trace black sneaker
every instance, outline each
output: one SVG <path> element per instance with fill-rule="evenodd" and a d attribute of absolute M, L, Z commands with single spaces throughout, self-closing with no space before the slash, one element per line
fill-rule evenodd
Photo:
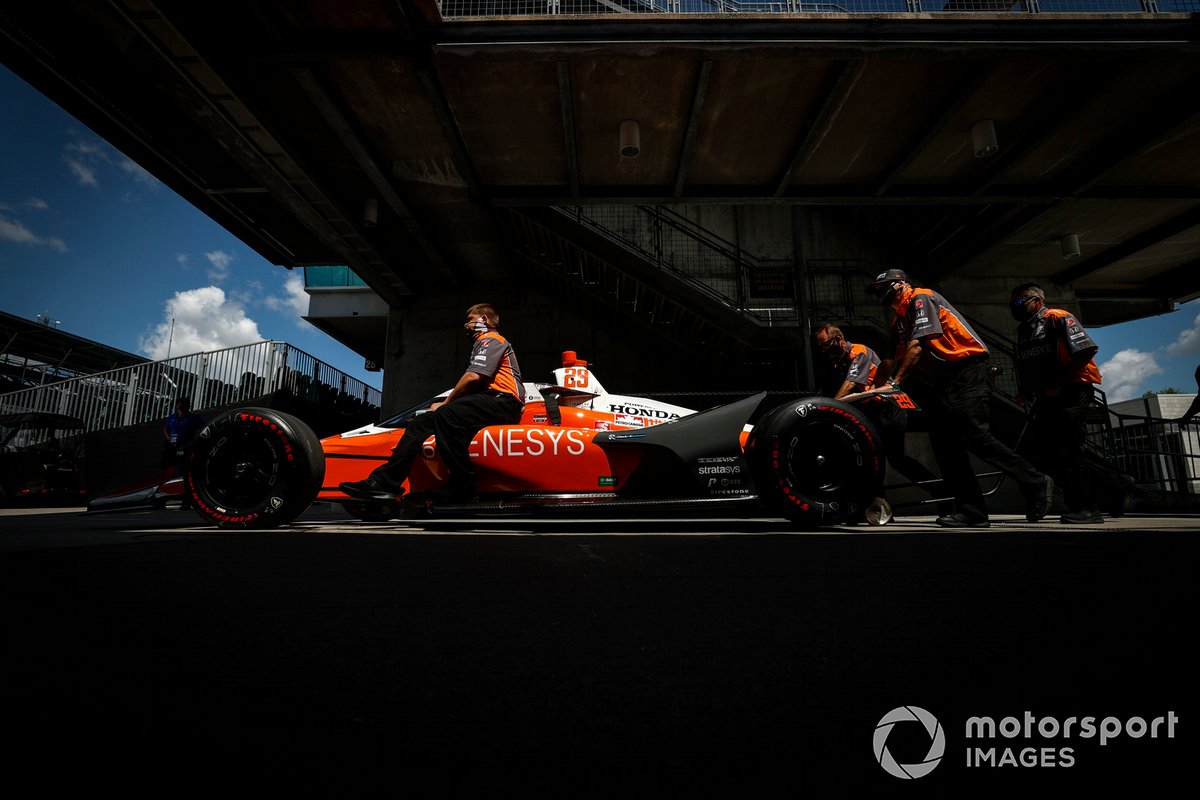
<path fill-rule="evenodd" d="M 1039 521 L 1047 515 L 1053 493 L 1054 484 L 1050 477 L 1044 475 L 1040 481 L 1022 486 L 1022 492 L 1026 501 L 1026 520 L 1031 523 Z"/>
<path fill-rule="evenodd" d="M 1101 513 L 1095 509 L 1085 509 L 1079 511 L 1069 512 L 1060 517 L 1059 522 L 1066 524 L 1103 524 L 1105 521 Z"/>
<path fill-rule="evenodd" d="M 339 485 L 339 490 L 351 497 L 359 499 L 381 501 L 395 501 L 404 494 L 403 487 L 390 487 L 372 477 L 368 476 L 365 480 L 354 482 L 344 482 Z"/>
<path fill-rule="evenodd" d="M 936 519 L 937 524 L 943 527 L 954 528 L 986 528 L 990 527 L 990 521 L 986 518 L 972 517 L 960 512 L 956 512 L 941 516 Z"/>

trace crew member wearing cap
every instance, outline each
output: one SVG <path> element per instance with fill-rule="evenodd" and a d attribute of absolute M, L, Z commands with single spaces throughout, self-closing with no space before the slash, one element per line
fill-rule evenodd
<path fill-rule="evenodd" d="M 938 517 L 937 523 L 945 527 L 989 527 L 989 520 L 985 499 L 967 453 L 971 452 L 1018 481 L 1026 501 L 1026 519 L 1031 522 L 1039 521 L 1047 512 L 1052 484 L 1049 478 L 991 434 L 989 405 L 991 394 L 987 348 L 962 315 L 938 293 L 926 288 L 913 288 L 905 272 L 892 268 L 879 274 L 869 289 L 894 311 L 892 330 L 898 343 L 892 381 L 901 387 L 919 365 L 932 375 L 936 413 L 931 414 L 930 440 L 941 474 L 956 504 L 955 512 Z"/>
<path fill-rule="evenodd" d="M 1018 322 L 1016 354 L 1019 390 L 1022 398 L 1031 401 L 1029 436 L 1038 452 L 1034 459 L 1046 466 L 1062 489 L 1064 502 L 1068 510 L 1059 520 L 1064 523 L 1095 524 L 1105 521 L 1086 489 L 1081 458 L 1086 432 L 1085 415 L 1094 398 L 1095 386 L 1101 382 L 1101 376 L 1094 360 L 1098 347 L 1075 317 L 1069 311 L 1046 307 L 1044 290 L 1036 283 L 1027 283 L 1013 288 L 1010 298 L 1012 316 Z"/>
<path fill-rule="evenodd" d="M 377 468 L 363 481 L 341 483 L 339 488 L 350 497 L 380 501 L 394 500 L 404 493 L 403 485 L 425 440 L 432 434 L 436 436 L 439 454 L 450 473 L 446 488 L 435 495 L 438 499 L 462 502 L 474 501 L 478 492 L 469 455 L 470 441 L 478 431 L 490 425 L 514 424 L 520 421 L 524 404 L 524 388 L 514 348 L 497 330 L 499 316 L 490 304 L 478 304 L 468 309 L 465 327 L 474 342 L 466 370 L 444 401 L 432 404 L 426 413 L 415 416 L 409 424 L 387 463 Z"/>
<path fill-rule="evenodd" d="M 865 345 L 849 342 L 840 328 L 832 323 L 826 323 L 817 328 L 814 338 L 817 348 L 827 358 L 835 384 L 825 387 L 830 396 L 838 400 L 867 391 L 873 387 L 885 388 L 891 384 L 879 382 L 881 361 L 875 351 Z M 933 481 L 937 478 L 926 466 L 905 452 L 905 435 L 907 427 L 907 413 L 879 394 L 866 396 L 855 406 L 869 417 L 879 430 L 888 462 L 894 469 L 914 483 Z"/>

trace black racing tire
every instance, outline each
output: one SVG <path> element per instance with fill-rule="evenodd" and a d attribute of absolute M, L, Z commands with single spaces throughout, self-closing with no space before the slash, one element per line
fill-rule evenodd
<path fill-rule="evenodd" d="M 822 397 L 806 397 L 782 405 L 765 415 L 754 427 L 747 441 L 746 458 L 757 492 L 769 510 L 803 526 L 829 525 L 858 519 L 870 503 L 881 494 L 885 467 L 884 449 L 879 434 L 866 417 L 850 405 Z"/>
<path fill-rule="evenodd" d="M 224 413 L 213 420 L 198 435 L 189 458 L 186 489 L 196 514 L 222 528 L 272 528 L 290 522 L 307 509 L 319 492 L 325 472 L 325 458 L 319 439 L 304 422 L 288 414 L 265 408 L 243 408 Z"/>

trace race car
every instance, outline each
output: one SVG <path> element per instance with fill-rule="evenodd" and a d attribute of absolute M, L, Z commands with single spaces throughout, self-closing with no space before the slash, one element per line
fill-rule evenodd
<path fill-rule="evenodd" d="M 341 482 L 361 480 L 387 460 L 409 421 L 448 393 L 434 397 L 387 420 L 321 440 L 299 419 L 272 409 L 244 407 L 218 416 L 201 431 L 190 457 L 184 488 L 195 511 L 208 522 L 231 528 L 269 528 L 289 523 L 317 500 L 339 503 L 360 520 L 377 521 L 427 514 L 470 514 L 557 509 L 620 511 L 710 506 L 714 514 L 779 516 L 808 527 L 858 519 L 880 494 L 885 467 L 882 442 L 869 420 L 851 405 L 820 396 L 801 397 L 760 414 L 766 392 L 701 412 L 647 398 L 610 394 L 575 351 L 566 351 L 551 384 L 525 384 L 525 408 L 519 424 L 484 427 L 469 446 L 481 499 L 468 505 L 442 505 L 428 498 L 448 477 L 434 436 L 426 439 L 399 502 L 366 502 L 347 496 L 337 488 Z"/>

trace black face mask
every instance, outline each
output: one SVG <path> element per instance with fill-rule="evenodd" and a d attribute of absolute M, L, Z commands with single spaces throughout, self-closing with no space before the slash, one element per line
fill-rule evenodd
<path fill-rule="evenodd" d="M 1037 297 L 1024 297 L 1010 302 L 1010 313 L 1013 319 L 1019 322 L 1025 322 L 1032 318 L 1036 312 L 1028 308 Z"/>

